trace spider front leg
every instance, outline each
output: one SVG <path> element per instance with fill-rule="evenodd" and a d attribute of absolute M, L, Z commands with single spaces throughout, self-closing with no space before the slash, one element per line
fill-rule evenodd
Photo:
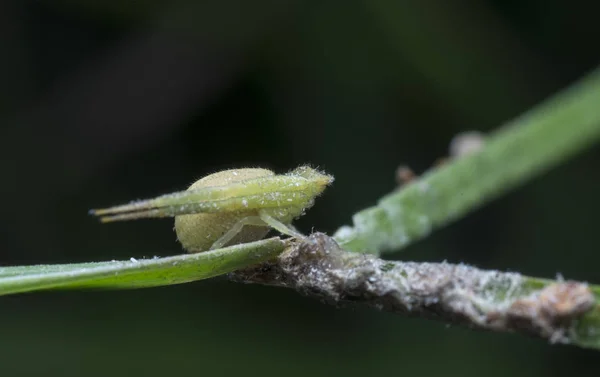
<path fill-rule="evenodd" d="M 289 236 L 301 239 L 307 238 L 305 236 L 294 229 L 292 225 L 286 225 L 264 211 L 259 211 L 259 216 L 262 221 L 272 228 L 273 228 L 283 234 L 289 235 Z"/>
<path fill-rule="evenodd" d="M 250 216 L 242 218 L 237 222 L 210 247 L 210 250 L 221 248 L 231 241 L 241 231 L 244 226 L 268 226 L 278 231 L 283 234 L 302 239 L 306 237 L 298 232 L 290 225 L 286 225 L 263 211 L 259 211 L 259 216 Z"/>
<path fill-rule="evenodd" d="M 265 226 L 265 223 L 257 216 L 249 216 L 241 219 L 237 222 L 224 234 L 216 241 L 213 244 L 210 248 L 210 250 L 221 248 L 231 241 L 237 234 L 241 232 L 242 228 L 247 225 L 260 226 Z"/>

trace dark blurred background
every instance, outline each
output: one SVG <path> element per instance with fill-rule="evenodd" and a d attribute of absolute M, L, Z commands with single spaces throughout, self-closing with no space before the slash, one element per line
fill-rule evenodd
<path fill-rule="evenodd" d="M 78 0 L 49 1 L 5 0 L 0 3 L 0 158 L 2 211 L 0 264 L 7 265 L 140 258 L 180 253 L 170 219 L 101 225 L 87 215 L 87 210 L 182 189 L 201 176 L 227 167 L 264 166 L 282 172 L 308 162 L 336 175 L 336 182 L 297 225 L 307 233 L 313 228 L 330 233 L 350 220 L 352 214 L 394 188 L 394 169 L 406 163 L 419 173 L 447 153 L 448 142 L 458 132 L 474 129 L 489 132 L 595 68 L 600 60 L 598 17 L 600 3 L 588 1 L 530 0 L 515 1 L 267 0 L 155 1 Z M 360 308 L 336 309 L 283 289 L 233 284 L 222 278 L 176 286 L 134 291 L 35 293 L 0 298 L 0 376 L 196 376 L 207 375 L 288 376 L 568 376 L 599 376 L 598 353 L 511 335 L 477 332 L 420 319 L 409 319 Z M 600 283 L 596 244 L 600 149 L 595 148 L 397 255 L 402 259 L 461 262 L 544 277 L 557 276 Z"/>

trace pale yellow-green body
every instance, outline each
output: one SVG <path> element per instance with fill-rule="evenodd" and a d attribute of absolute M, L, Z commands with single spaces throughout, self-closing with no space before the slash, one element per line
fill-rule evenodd
<path fill-rule="evenodd" d="M 246 211 L 225 212 L 217 213 L 201 213 L 175 216 L 175 230 L 179 241 L 187 252 L 195 252 L 208 250 L 230 229 L 243 218 L 252 217 L 258 217 L 258 210 L 253 209 Z M 191 190 L 215 186 L 222 186 L 252 178 L 266 177 L 275 175 L 271 170 L 257 168 L 246 168 L 221 171 L 207 176 L 193 183 L 187 190 Z M 265 224 L 264 226 L 246 225 L 239 231 L 237 235 L 224 245 L 244 243 L 259 240 L 265 237 L 270 230 L 269 226 Z"/>
<path fill-rule="evenodd" d="M 95 215 L 101 216 L 101 221 L 106 222 L 129 220 L 154 217 L 175 217 L 175 230 L 182 245 L 188 252 L 199 252 L 234 244 L 259 240 L 263 238 L 271 228 L 294 237 L 304 237 L 291 227 L 291 222 L 312 206 L 316 197 L 322 193 L 327 186 L 333 182 L 333 177 L 307 166 L 302 166 L 286 174 L 276 175 L 271 170 L 256 168 L 235 169 L 223 171 L 206 176 L 190 186 L 188 190 L 110 208 L 90 211 Z"/>

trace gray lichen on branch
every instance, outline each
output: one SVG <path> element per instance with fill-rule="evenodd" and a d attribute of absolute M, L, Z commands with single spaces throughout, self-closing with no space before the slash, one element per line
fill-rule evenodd
<path fill-rule="evenodd" d="M 386 261 L 369 254 L 347 252 L 341 249 L 333 239 L 321 233 L 313 233 L 306 241 L 292 243 L 278 259 L 255 267 L 230 273 L 229 277 L 234 281 L 287 287 L 330 304 L 339 305 L 350 303 L 358 303 L 399 314 L 437 319 L 450 323 L 462 324 L 474 328 L 497 331 L 514 331 L 540 337 L 555 343 L 570 343 L 578 333 L 577 329 L 578 319 L 597 308 L 596 299 L 586 284 L 575 282 L 555 282 L 529 278 L 517 273 L 483 270 L 463 264 Z"/>

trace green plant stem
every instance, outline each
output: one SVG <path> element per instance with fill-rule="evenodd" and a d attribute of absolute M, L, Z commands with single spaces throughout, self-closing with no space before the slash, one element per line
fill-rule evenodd
<path fill-rule="evenodd" d="M 475 153 L 452 159 L 446 164 L 429 171 L 422 176 L 381 199 L 377 205 L 358 212 L 353 217 L 353 227 L 345 226 L 339 229 L 333 237 L 346 249 L 351 251 L 380 253 L 397 250 L 429 234 L 432 230 L 462 216 L 487 202 L 546 171 L 589 146 L 600 138 L 600 71 L 596 70 L 576 84 L 486 137 L 483 148 Z"/>
<path fill-rule="evenodd" d="M 287 287 L 331 304 L 358 303 L 403 315 L 425 317 L 492 331 L 511 331 L 540 337 L 554 343 L 563 343 L 600 349 L 600 287 L 573 282 L 563 282 L 527 277 L 519 274 L 480 270 L 471 266 L 438 263 L 390 262 L 368 255 L 345 251 L 331 238 L 321 233 L 315 233 L 303 241 L 282 241 L 276 238 L 195 254 L 187 254 L 164 258 L 65 265 L 46 265 L 0 268 L 0 294 L 4 295 L 38 290 L 57 289 L 128 289 L 178 284 L 211 277 L 226 273 L 235 281 Z"/>

